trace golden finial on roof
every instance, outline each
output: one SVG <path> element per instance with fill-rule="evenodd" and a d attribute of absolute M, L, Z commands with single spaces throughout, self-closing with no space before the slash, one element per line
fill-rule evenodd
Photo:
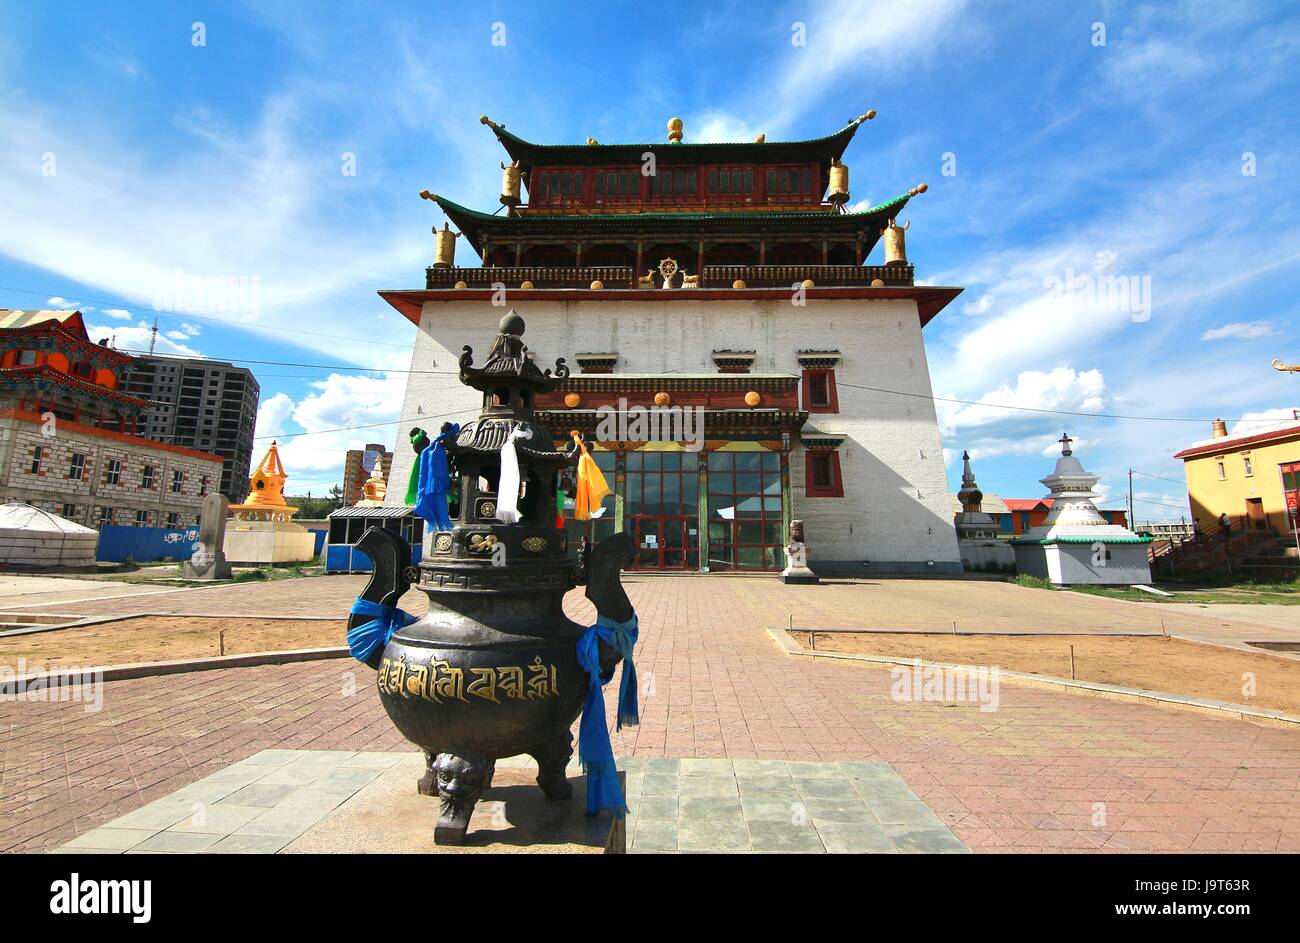
<path fill-rule="evenodd" d="M 915 196 L 928 190 L 928 184 L 923 182 L 908 190 L 908 197 Z"/>
<path fill-rule="evenodd" d="M 683 121 L 678 117 L 672 117 L 667 123 L 668 136 L 670 141 L 674 143 L 681 143 L 683 136 Z"/>
<path fill-rule="evenodd" d="M 422 189 L 419 193 L 420 197 L 426 200 L 435 201 L 437 200 L 437 195 L 426 189 Z"/>
<path fill-rule="evenodd" d="M 864 113 L 857 118 L 855 123 L 860 124 L 866 121 L 874 119 L 877 113 L 873 108 Z"/>
<path fill-rule="evenodd" d="M 756 138 L 754 143 L 760 143 L 760 144 L 765 142 L 765 133 L 762 133 Z"/>
<path fill-rule="evenodd" d="M 591 136 L 587 136 L 586 143 L 590 146 L 594 146 L 599 144 L 598 140 Z"/>
<path fill-rule="evenodd" d="M 1271 364 L 1274 369 L 1281 372 L 1300 372 L 1300 364 L 1294 365 L 1285 364 L 1281 359 L 1274 359 Z"/>
<path fill-rule="evenodd" d="M 480 115 L 480 123 L 493 128 L 504 127 L 497 124 L 485 115 Z"/>

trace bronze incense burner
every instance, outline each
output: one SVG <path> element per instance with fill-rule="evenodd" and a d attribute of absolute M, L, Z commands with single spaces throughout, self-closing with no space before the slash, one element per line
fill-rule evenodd
<path fill-rule="evenodd" d="M 505 316 L 485 363 L 476 368 L 468 345 L 460 358 L 460 381 L 483 392 L 483 409 L 446 447 L 458 500 L 451 531 L 432 530 L 427 539 L 430 550 L 417 568 L 410 565 L 410 546 L 390 529 L 370 528 L 357 545 L 373 559 L 375 571 L 361 598 L 393 607 L 412 583 L 429 597 L 429 612 L 423 619 L 395 632 L 386 646 L 371 657 L 381 701 L 400 733 L 423 749 L 427 768 L 417 787 L 422 794 L 440 797 L 440 812 L 434 836 L 437 843 L 461 844 L 475 803 L 491 782 L 497 759 L 528 753 L 538 762 L 537 782 L 549 799 L 564 800 L 573 793 L 564 771 L 574 751 L 570 729 L 581 711 L 589 680 L 576 658 L 577 639 L 587 628 L 567 618 L 561 606 L 566 593 L 581 583 L 599 612 L 621 622 L 630 618 L 633 610 L 619 582 L 619 570 L 630 561 L 634 549 L 627 534 L 617 534 L 588 551 L 584 543 L 574 564 L 556 504 L 562 474 L 579 459 L 576 444 L 556 451 L 551 434 L 535 421 L 533 405 L 536 392 L 555 389 L 569 373 L 561 358 L 553 372 L 539 370 L 522 341 L 525 321 L 512 311 Z M 498 517 L 498 507 L 512 496 L 499 494 L 503 446 L 513 433 L 519 473 L 518 521 L 508 523 Z M 602 669 L 611 670 L 621 656 L 601 642 Z M 369 618 L 353 614 L 349 629 Z"/>

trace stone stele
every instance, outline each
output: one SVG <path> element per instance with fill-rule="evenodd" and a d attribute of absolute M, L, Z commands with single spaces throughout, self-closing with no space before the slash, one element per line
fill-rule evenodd
<path fill-rule="evenodd" d="M 219 493 L 210 493 L 204 499 L 201 511 L 198 544 L 190 559 L 182 564 L 182 576 L 187 579 L 200 580 L 211 580 L 230 579 L 232 570 L 224 552 L 226 522 L 229 506 L 227 499 Z"/>

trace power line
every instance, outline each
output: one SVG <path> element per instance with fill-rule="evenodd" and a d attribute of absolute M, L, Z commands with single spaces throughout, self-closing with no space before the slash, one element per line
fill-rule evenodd
<path fill-rule="evenodd" d="M 338 432 L 351 431 L 403 424 L 407 422 L 418 422 L 444 418 L 481 411 L 480 405 L 443 414 L 427 415 L 418 415 L 412 418 L 400 418 L 395 420 L 347 427 L 270 435 L 255 436 L 254 441 L 270 439 L 284 439 Z"/>

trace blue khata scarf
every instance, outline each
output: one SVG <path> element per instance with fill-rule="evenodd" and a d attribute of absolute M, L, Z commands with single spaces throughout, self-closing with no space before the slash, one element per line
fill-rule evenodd
<path fill-rule="evenodd" d="M 372 620 L 349 630 L 347 634 L 348 647 L 352 656 L 363 663 L 367 662 L 377 649 L 383 648 L 397 629 L 415 623 L 419 618 L 397 608 L 358 598 L 351 607 L 351 613 L 357 615 L 375 616 Z"/>
<path fill-rule="evenodd" d="M 625 817 L 627 809 L 619 781 L 608 729 L 602 687 L 613 677 L 613 668 L 606 675 L 601 673 L 598 642 L 603 641 L 619 651 L 623 665 L 617 709 L 616 729 L 620 729 L 624 723 L 635 726 L 639 721 L 636 672 L 633 660 L 633 649 L 638 636 L 638 620 L 634 613 L 628 621 L 620 623 L 601 615 L 595 624 L 584 632 L 577 644 L 577 659 L 590 678 L 583 709 L 579 733 L 579 758 L 587 778 L 587 801 L 586 814 L 592 816 L 605 809 L 618 818 Z"/>
<path fill-rule="evenodd" d="M 452 526 L 448 511 L 448 504 L 450 488 L 449 467 L 444 442 L 449 437 L 453 438 L 460 432 L 460 424 L 453 423 L 448 431 L 437 435 L 431 444 L 422 450 L 417 457 L 419 471 L 415 512 L 433 527 L 440 530 L 450 530 Z"/>

